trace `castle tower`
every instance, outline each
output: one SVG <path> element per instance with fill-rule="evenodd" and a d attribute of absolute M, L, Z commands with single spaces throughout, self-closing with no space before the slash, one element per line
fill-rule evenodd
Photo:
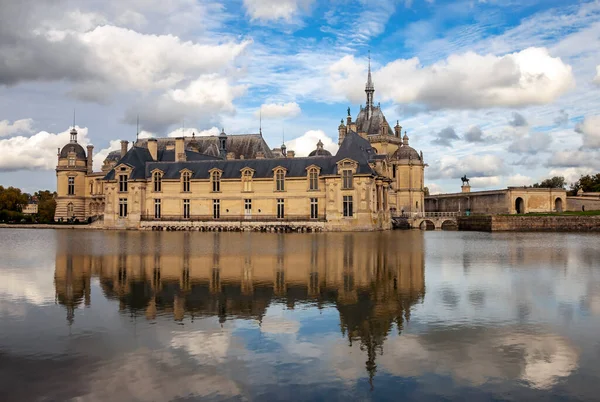
<path fill-rule="evenodd" d="M 372 80 L 370 62 L 370 55 L 369 53 L 368 72 L 368 77 L 366 85 L 365 90 L 367 97 L 366 109 L 367 115 L 367 119 L 370 119 L 373 115 L 373 103 L 375 88 L 374 90 L 374 85 Z"/>

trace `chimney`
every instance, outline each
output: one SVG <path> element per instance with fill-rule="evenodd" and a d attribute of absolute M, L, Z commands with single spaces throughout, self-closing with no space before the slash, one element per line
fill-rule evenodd
<path fill-rule="evenodd" d="M 287 151 L 287 157 L 290 158 L 294 158 L 295 156 L 295 151 L 291 150 Z"/>
<path fill-rule="evenodd" d="M 243 160 L 244 159 L 245 159 L 244 155 L 242 154 L 241 154 L 239 159 Z"/>
<path fill-rule="evenodd" d="M 128 141 L 124 140 L 121 140 L 120 145 L 121 143 L 121 152 L 120 154 L 121 158 L 124 157 L 127 152 L 128 145 Z"/>
<path fill-rule="evenodd" d="M 235 159 L 235 153 L 233 152 L 228 152 L 226 155 L 226 159 L 228 160 L 232 160 Z"/>
<path fill-rule="evenodd" d="M 151 138 L 147 140 L 147 145 L 149 152 L 151 155 L 153 160 L 156 161 L 157 159 L 157 140 L 153 138 Z"/>
<path fill-rule="evenodd" d="M 92 145 L 88 145 L 87 148 L 87 173 L 90 174 L 93 172 L 93 152 L 94 146 Z"/>
<path fill-rule="evenodd" d="M 254 158 L 259 159 L 263 159 L 265 158 L 264 153 L 265 152 L 259 151 L 256 152 L 256 157 Z"/>
<path fill-rule="evenodd" d="M 184 144 L 184 137 L 177 137 L 175 141 L 175 161 L 178 162 L 182 162 L 186 161 L 185 147 Z"/>

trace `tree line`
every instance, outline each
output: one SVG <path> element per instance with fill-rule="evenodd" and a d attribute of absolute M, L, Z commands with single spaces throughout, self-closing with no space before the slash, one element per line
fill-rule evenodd
<path fill-rule="evenodd" d="M 600 173 L 593 175 L 582 175 L 575 183 L 571 183 L 568 191 L 568 195 L 576 195 L 579 190 L 586 192 L 600 192 Z M 561 176 L 556 176 L 544 180 L 539 183 L 535 183 L 530 187 L 537 188 L 555 188 L 566 189 L 567 184 L 565 178 Z"/>
<path fill-rule="evenodd" d="M 56 193 L 46 190 L 41 190 L 36 192 L 32 195 L 27 193 L 22 192 L 19 188 L 13 187 L 4 187 L 0 185 L 0 222 L 26 222 L 53 223 L 56 206 L 55 198 Z M 38 213 L 34 215 L 23 214 L 23 208 L 28 204 L 37 200 L 38 208 Z"/>

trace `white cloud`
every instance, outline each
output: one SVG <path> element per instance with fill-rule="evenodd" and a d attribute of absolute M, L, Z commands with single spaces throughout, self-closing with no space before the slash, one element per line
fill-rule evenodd
<path fill-rule="evenodd" d="M 519 154 L 536 154 L 541 151 L 547 150 L 553 138 L 548 133 L 538 132 L 533 132 L 521 138 L 516 139 L 508 146 L 508 151 Z"/>
<path fill-rule="evenodd" d="M 510 107 L 544 104 L 550 103 L 575 86 L 571 67 L 563 62 L 560 58 L 551 57 L 546 48 L 529 48 L 522 51 L 502 56 L 482 55 L 471 52 L 452 55 L 446 59 L 424 67 L 418 58 L 406 59 L 399 59 L 389 63 L 373 73 L 376 90 L 384 101 L 389 100 L 399 103 L 418 102 L 434 109 L 442 108 L 457 109 L 467 108 Z M 330 66 L 331 91 L 336 94 L 344 94 L 350 101 L 359 102 L 364 98 L 363 88 L 366 74 L 364 63 L 359 63 L 351 56 L 346 56 Z"/>
<path fill-rule="evenodd" d="M 583 147 L 586 148 L 596 149 L 600 148 L 600 114 L 595 116 L 589 116 L 585 118 L 583 122 L 577 125 L 576 130 L 579 133 L 583 135 Z"/>
<path fill-rule="evenodd" d="M 522 175 L 518 173 L 518 174 L 510 176 L 506 179 L 506 182 L 507 186 L 515 186 L 513 187 L 527 186 L 533 184 L 533 179 L 530 177 Z"/>
<path fill-rule="evenodd" d="M 600 85 L 600 65 L 596 67 L 596 75 L 593 81 L 596 84 Z"/>
<path fill-rule="evenodd" d="M 426 172 L 428 179 L 434 180 L 443 178 L 452 179 L 457 179 L 466 174 L 470 178 L 494 177 L 503 174 L 506 170 L 503 160 L 499 156 L 489 154 L 487 155 L 468 155 L 461 158 L 451 155 L 443 155 L 440 160 L 435 162 Z"/>
<path fill-rule="evenodd" d="M 432 182 L 429 182 L 425 184 L 426 186 L 429 190 L 430 195 L 440 194 L 443 193 L 442 188 L 442 187 L 437 184 Z"/>
<path fill-rule="evenodd" d="M 577 181 L 582 175 L 586 175 L 596 173 L 595 169 L 586 167 L 571 167 L 567 168 L 559 168 L 550 170 L 549 177 L 560 176 L 564 177 L 567 183 L 573 183 Z"/>
<path fill-rule="evenodd" d="M 327 136 L 323 130 L 309 130 L 303 135 L 285 143 L 288 150 L 294 150 L 297 156 L 307 156 L 312 151 L 316 149 L 316 146 L 319 140 L 321 140 L 325 149 L 334 154 L 336 153 L 338 148 L 337 141 Z"/>
<path fill-rule="evenodd" d="M 588 151 L 572 150 L 556 151 L 549 159 L 546 165 L 550 167 L 600 167 L 600 156 L 596 153 Z"/>
<path fill-rule="evenodd" d="M 190 128 L 178 129 L 174 130 L 167 134 L 167 137 L 191 137 L 193 133 L 196 136 L 218 136 L 221 132 L 220 128 L 215 127 L 205 130 L 199 130 L 195 128 Z"/>
<path fill-rule="evenodd" d="M 298 321 L 289 319 L 279 316 L 280 317 L 270 316 L 265 316 L 262 321 L 260 327 L 261 332 L 271 334 L 297 334 L 300 328 L 300 324 Z"/>
<path fill-rule="evenodd" d="M 42 131 L 29 137 L 17 136 L 6 139 L 0 140 L 0 167 L 0 171 L 29 170 L 46 170 L 55 169 L 57 162 L 57 149 L 62 147 L 70 142 L 69 128 L 61 133 L 55 134 Z M 87 136 L 88 132 L 88 128 L 81 128 L 77 127 L 78 133 L 78 142 L 85 147 L 88 142 Z"/>
<path fill-rule="evenodd" d="M 470 185 L 475 188 L 481 188 L 496 187 L 500 185 L 501 180 L 500 176 L 493 176 L 489 177 L 476 177 L 470 178 Z"/>
<path fill-rule="evenodd" d="M 110 152 L 119 150 L 121 149 L 120 140 L 111 140 L 108 147 L 101 150 L 93 154 L 93 171 L 100 171 L 102 167 L 104 161 Z M 139 138 L 149 138 L 147 137 L 141 137 L 141 134 Z"/>
<path fill-rule="evenodd" d="M 246 7 L 248 15 L 250 16 L 252 20 L 270 21 L 283 20 L 288 22 L 292 21 L 293 17 L 302 12 L 308 11 L 314 0 L 244 0 L 244 6 Z"/>
<path fill-rule="evenodd" d="M 19 119 L 21 120 L 16 120 L 11 124 L 9 120 L 4 120 L 0 121 L 0 137 L 10 136 L 17 133 L 33 133 L 32 127 L 33 119 Z"/>
<path fill-rule="evenodd" d="M 261 105 L 260 110 L 255 113 L 255 117 L 259 117 L 262 113 L 262 117 L 266 119 L 275 119 L 292 117 L 296 117 L 301 113 L 301 109 L 299 105 L 295 102 L 291 102 L 287 103 L 273 103 L 265 104 Z"/>

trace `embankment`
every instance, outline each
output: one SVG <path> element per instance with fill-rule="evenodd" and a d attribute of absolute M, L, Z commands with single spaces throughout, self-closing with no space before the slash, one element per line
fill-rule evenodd
<path fill-rule="evenodd" d="M 514 231 L 525 232 L 530 231 L 541 232 L 545 231 L 550 232 L 600 232 L 600 216 L 529 216 L 516 215 L 512 216 L 482 216 L 458 217 L 458 229 L 464 231 Z"/>

